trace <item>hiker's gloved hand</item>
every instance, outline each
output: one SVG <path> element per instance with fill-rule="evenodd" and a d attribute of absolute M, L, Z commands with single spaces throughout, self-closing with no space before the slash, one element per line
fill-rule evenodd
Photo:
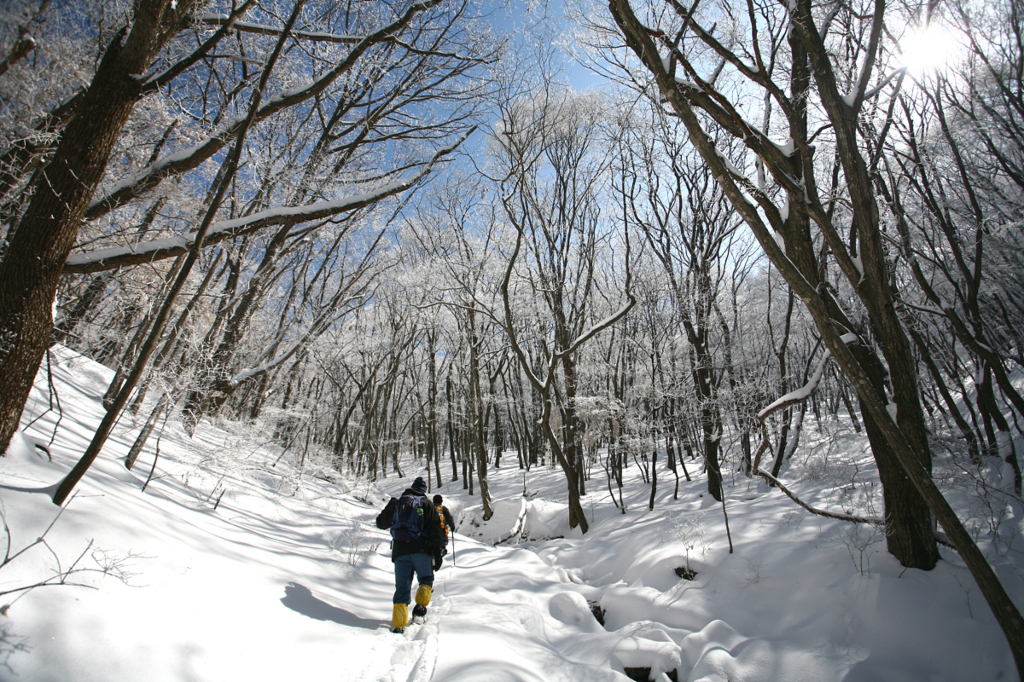
<path fill-rule="evenodd" d="M 443 557 L 447 555 L 447 553 L 448 553 L 446 548 L 442 548 L 440 551 L 440 556 Z"/>
<path fill-rule="evenodd" d="M 433 567 L 433 571 L 437 571 L 441 568 L 443 560 L 441 554 L 436 554 L 434 558 Z"/>

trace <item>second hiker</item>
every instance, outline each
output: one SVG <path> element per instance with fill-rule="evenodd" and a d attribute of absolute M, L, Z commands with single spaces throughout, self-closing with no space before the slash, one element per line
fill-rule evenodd
<path fill-rule="evenodd" d="M 439 516 L 446 538 L 454 531 L 454 520 L 449 510 L 443 503 L 443 497 L 439 494 L 435 494 L 432 499 L 436 510 Z"/>
<path fill-rule="evenodd" d="M 392 536 L 392 560 L 395 565 L 395 587 L 392 623 L 395 632 L 402 632 L 411 619 L 408 608 L 410 602 L 412 578 L 415 572 L 419 586 L 416 593 L 412 616 L 425 616 L 432 595 L 433 573 L 441 565 L 441 557 L 446 553 L 447 535 L 443 529 L 436 509 L 426 497 L 427 487 L 423 479 L 419 476 L 399 498 L 392 498 L 377 517 L 376 524 L 379 529 L 390 529 Z"/>

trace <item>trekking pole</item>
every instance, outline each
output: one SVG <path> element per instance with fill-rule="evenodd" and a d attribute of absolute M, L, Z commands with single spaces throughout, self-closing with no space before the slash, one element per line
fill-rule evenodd
<path fill-rule="evenodd" d="M 451 534 L 452 543 L 452 547 L 453 567 L 457 567 L 456 559 L 455 540 L 455 532 L 453 528 Z"/>

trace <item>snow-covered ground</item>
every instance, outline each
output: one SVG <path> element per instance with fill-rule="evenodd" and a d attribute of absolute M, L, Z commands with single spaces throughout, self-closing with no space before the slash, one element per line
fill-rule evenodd
<path fill-rule="evenodd" d="M 44 538 L 0 568 L 0 592 L 47 579 L 57 566 L 109 570 L 71 574 L 68 580 L 84 586 L 49 586 L 0 596 L 0 679 L 40 682 L 325 680 L 451 682 L 626 680 L 625 667 L 651 667 L 653 675 L 672 670 L 689 682 L 955 681 L 1010 680 L 1017 676 L 1006 641 L 960 558 L 948 549 L 934 571 L 905 570 L 885 552 L 882 538 L 868 529 L 809 515 L 783 496 L 736 476 L 726 499 L 734 551 L 730 554 L 721 507 L 705 494 L 703 477 L 681 485 L 675 501 L 670 473 L 662 470 L 655 511 L 647 511 L 648 488 L 632 481 L 626 488 L 626 515 L 611 503 L 602 471 L 596 469 L 584 504 L 592 526 L 586 537 L 568 528 L 561 471 L 539 466 L 523 473 L 510 457 L 488 475 L 497 513 L 484 524 L 477 499 L 464 494 L 461 481 L 439 488 L 460 524 L 454 551 L 438 575 L 427 621 L 398 636 L 388 631 L 393 581 L 387 536 L 372 523 L 388 494 L 396 494 L 420 472 L 409 462 L 406 479 L 391 478 L 372 484 L 319 477 L 315 468 L 299 474 L 291 457 L 252 441 L 244 430 L 204 425 L 191 440 L 171 423 L 160 440 L 155 477 L 142 493 L 154 459 L 155 436 L 131 472 L 121 463 L 137 431 L 126 416 L 56 523 L 44 534 L 58 512 L 48 495 L 80 455 L 101 415 L 99 400 L 111 373 L 62 349 L 52 370 L 63 413 L 56 430 L 45 380 L 39 382 L 22 422 L 27 427 L 0 461 L 0 498 L 11 538 L 10 555 Z M 862 475 L 872 467 L 859 439 L 812 434 L 786 476 L 815 504 L 839 510 L 871 495 Z M 1009 594 L 1024 607 L 1023 558 L 989 551 Z M 844 468 L 862 472 L 855 485 L 844 482 Z M 674 570 L 688 564 L 697 576 L 685 581 Z M 1006 518 L 1002 529 L 1020 529 L 1021 518 Z M 593 617 L 591 603 L 604 610 L 604 626 Z"/>

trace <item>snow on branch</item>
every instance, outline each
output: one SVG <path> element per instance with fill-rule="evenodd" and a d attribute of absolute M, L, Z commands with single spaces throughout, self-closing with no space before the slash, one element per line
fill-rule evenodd
<path fill-rule="evenodd" d="M 842 101 L 854 112 L 859 112 L 867 96 L 870 82 L 877 60 L 878 45 L 884 28 L 884 4 L 878 2 L 873 19 L 868 44 L 866 49 L 864 62 L 853 90 L 847 95 L 842 97 Z"/>
<path fill-rule="evenodd" d="M 346 44 L 354 44 L 362 40 L 365 36 L 342 35 L 319 32 L 291 30 L 290 35 L 296 38 L 321 42 L 326 42 Z M 235 22 L 230 26 L 235 30 L 250 33 L 274 36 L 280 35 L 282 29 L 275 27 L 260 24 L 245 22 Z M 219 14 L 209 14 L 198 17 L 197 21 L 202 24 L 220 26 L 229 24 L 231 20 L 228 16 Z"/>
<path fill-rule="evenodd" d="M 826 351 L 818 365 L 813 376 L 808 381 L 805 385 L 781 397 L 771 404 L 763 409 L 759 413 L 757 417 L 763 424 L 764 419 L 772 413 L 781 409 L 806 400 L 816 389 L 819 384 L 828 361 L 831 357 L 831 353 Z"/>
<path fill-rule="evenodd" d="M 89 206 L 85 214 L 86 220 L 94 220 L 126 204 L 157 186 L 166 178 L 181 175 L 198 167 L 213 156 L 241 132 L 244 118 L 236 118 L 223 123 L 218 130 L 193 146 L 161 159 L 119 183 Z M 442 0 L 426 0 L 409 7 L 403 15 L 373 33 L 359 39 L 346 57 L 317 79 L 283 91 L 267 99 L 260 107 L 253 120 L 253 124 L 261 122 L 279 112 L 306 101 L 326 91 L 329 86 L 350 70 L 372 46 L 392 39 L 393 35 L 408 27 L 416 15 L 438 4 Z"/>
<path fill-rule="evenodd" d="M 429 173 L 435 163 L 455 150 L 474 130 L 470 132 L 451 145 L 441 149 L 411 177 L 395 181 L 371 191 L 331 201 L 299 206 L 277 207 L 235 219 L 218 221 L 211 226 L 203 242 L 203 246 L 210 246 L 224 240 L 255 232 L 266 227 L 293 225 L 319 220 L 326 220 L 345 213 L 369 206 L 414 187 Z M 125 246 L 105 248 L 69 256 L 63 269 L 63 273 L 94 273 L 121 267 L 142 264 L 179 256 L 188 252 L 194 242 L 196 233 L 192 233 Z"/>
<path fill-rule="evenodd" d="M 212 224 L 204 241 L 204 246 L 210 246 L 226 239 L 248 234 L 270 226 L 294 225 L 316 220 L 321 220 L 364 207 L 407 189 L 414 182 L 403 180 L 385 186 L 377 190 L 329 202 L 322 202 L 301 206 L 273 208 L 235 219 L 219 221 Z M 92 273 L 120 267 L 136 265 L 179 256 L 187 253 L 194 242 L 196 233 L 192 232 L 186 235 L 154 240 L 126 246 L 105 248 L 69 256 L 63 269 L 63 273 Z M 422 177 L 422 171 L 415 178 Z"/>
<path fill-rule="evenodd" d="M 25 35 L 20 37 L 12 48 L 7 56 L 0 60 L 0 75 L 2 75 L 7 71 L 9 67 L 26 57 L 36 46 L 36 40 L 31 36 Z"/>
<path fill-rule="evenodd" d="M 508 535 L 504 538 L 494 543 L 496 547 L 512 540 L 521 535 L 525 529 L 525 523 L 529 506 L 528 501 L 524 498 L 520 498 L 521 505 L 517 520 L 514 526 Z"/>
<path fill-rule="evenodd" d="M 151 92 L 161 88 L 186 70 L 190 68 L 207 55 L 220 40 L 228 35 L 235 21 L 246 13 L 255 0 L 247 0 L 240 6 L 235 8 L 231 15 L 222 15 L 223 20 L 221 24 L 221 28 L 206 40 L 190 55 L 184 59 L 170 66 L 159 73 L 147 78 L 142 87 L 143 92 Z"/>

